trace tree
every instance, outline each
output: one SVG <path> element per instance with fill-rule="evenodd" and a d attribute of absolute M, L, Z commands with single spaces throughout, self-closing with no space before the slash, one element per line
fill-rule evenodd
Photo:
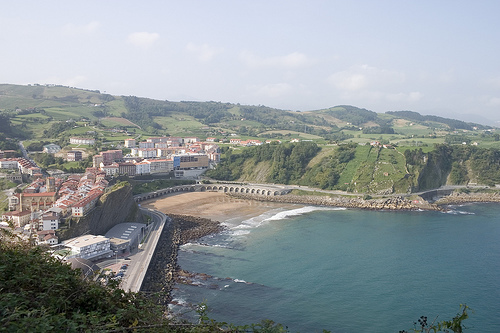
<path fill-rule="evenodd" d="M 465 328 L 462 322 L 468 318 L 468 311 L 470 308 L 464 304 L 460 304 L 460 312 L 454 317 L 450 320 L 446 320 L 436 323 L 437 316 L 432 323 L 428 323 L 428 319 L 425 315 L 420 317 L 417 322 L 414 322 L 414 328 L 410 331 L 417 333 L 444 332 L 449 332 L 449 330 L 456 333 L 462 333 Z M 398 333 L 409 333 L 409 331 L 403 330 Z"/>
<path fill-rule="evenodd" d="M 12 236 L 4 234 L 0 238 L 0 306 L 0 331 L 13 332 L 29 330 L 39 332 L 59 331 L 63 329 L 68 332 L 91 331 L 102 331 L 158 323 L 162 323 L 161 309 L 153 304 L 140 294 L 120 290 L 115 282 L 105 287 L 96 282 L 83 279 L 79 270 L 72 270 L 70 266 L 51 256 L 40 247 L 31 247 L 28 243 L 20 242 L 12 242 Z"/>

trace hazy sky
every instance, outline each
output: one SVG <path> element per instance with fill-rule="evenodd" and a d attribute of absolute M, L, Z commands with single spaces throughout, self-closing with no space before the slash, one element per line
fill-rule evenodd
<path fill-rule="evenodd" d="M 0 12 L 0 83 L 51 83 L 98 90 L 116 95 L 132 95 L 172 101 L 184 100 L 215 101 L 268 106 L 284 109 L 306 111 L 347 104 L 379 112 L 394 110 L 411 110 L 426 114 L 445 115 L 472 114 L 500 121 L 500 1 L 421 0 L 417 1 L 346 0 L 230 1 L 191 0 L 137 1 L 90 0 L 68 1 L 21 1 L 3 1 Z"/>

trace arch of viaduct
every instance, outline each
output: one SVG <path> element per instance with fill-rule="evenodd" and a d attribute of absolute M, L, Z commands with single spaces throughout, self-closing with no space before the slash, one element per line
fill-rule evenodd
<path fill-rule="evenodd" d="M 277 196 L 286 194 L 290 192 L 290 189 L 267 187 L 263 186 L 249 185 L 223 184 L 195 184 L 191 185 L 182 185 L 163 189 L 152 192 L 136 195 L 134 197 L 134 201 L 139 202 L 178 192 L 208 192 L 206 191 L 214 192 L 248 194 L 267 196 Z"/>

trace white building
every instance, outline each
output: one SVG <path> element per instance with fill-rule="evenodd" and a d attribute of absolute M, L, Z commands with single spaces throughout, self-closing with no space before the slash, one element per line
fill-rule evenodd
<path fill-rule="evenodd" d="M 87 138 L 71 137 L 70 140 L 70 144 L 77 144 L 90 145 L 94 145 L 95 143 L 95 139 L 91 138 Z"/>
<path fill-rule="evenodd" d="M 195 143 L 200 141 L 199 138 L 195 137 L 185 137 L 184 139 L 184 143 Z"/>
<path fill-rule="evenodd" d="M 118 173 L 119 166 L 117 163 L 113 163 L 109 165 L 105 166 L 101 161 L 101 164 L 100 169 L 106 173 L 106 176 L 112 176 Z"/>
<path fill-rule="evenodd" d="M 113 255 L 113 251 L 110 248 L 110 239 L 100 235 L 95 236 L 93 235 L 86 235 L 71 239 L 63 243 L 64 246 L 71 250 L 70 254 L 66 257 L 67 259 L 74 258 L 81 258 L 91 260 L 96 260 L 100 258 L 106 257 L 110 257 Z"/>
<path fill-rule="evenodd" d="M 31 211 L 9 211 L 11 212 L 7 212 L 2 215 L 2 220 L 5 221 L 11 221 L 14 225 L 16 227 L 22 227 L 29 223 L 31 219 Z"/>
<path fill-rule="evenodd" d="M 40 225 L 42 225 L 42 230 L 55 230 L 59 228 L 59 224 L 60 218 L 59 214 L 54 211 L 48 211 L 44 213 L 43 213 L 40 220 Z"/>
<path fill-rule="evenodd" d="M 157 157 L 157 149 L 153 148 L 139 148 L 137 152 L 137 156 L 143 158 L 152 158 Z"/>
<path fill-rule="evenodd" d="M 141 161 L 143 162 L 136 163 L 136 175 L 146 174 L 150 174 L 150 163 L 147 161 Z"/>
<path fill-rule="evenodd" d="M 38 244 L 45 244 L 54 245 L 58 244 L 58 238 L 55 234 L 55 230 L 45 230 L 41 231 L 38 231 L 36 240 Z"/>
<path fill-rule="evenodd" d="M 19 169 L 20 166 L 19 165 L 18 161 L 13 159 L 0 159 L 0 169 Z"/>
<path fill-rule="evenodd" d="M 136 146 L 136 140 L 134 139 L 125 139 L 124 142 L 124 146 L 127 148 L 131 148 Z"/>
<path fill-rule="evenodd" d="M 173 160 L 171 159 L 155 159 L 153 160 L 147 160 L 150 164 L 150 173 L 164 173 L 171 172 L 173 169 Z"/>
<path fill-rule="evenodd" d="M 99 198 L 103 193 L 102 191 L 96 190 L 91 190 L 93 191 L 88 192 L 86 196 L 71 207 L 72 211 L 72 216 L 78 217 L 82 217 L 83 216 L 89 211 L 94 208 L 96 203 Z"/>
<path fill-rule="evenodd" d="M 153 142 L 145 141 L 147 142 L 139 142 L 139 148 L 154 148 L 155 143 Z"/>

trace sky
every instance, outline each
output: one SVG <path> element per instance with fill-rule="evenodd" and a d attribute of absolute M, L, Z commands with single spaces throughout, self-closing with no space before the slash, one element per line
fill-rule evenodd
<path fill-rule="evenodd" d="M 422 0 L 418 1 L 328 0 L 192 0 L 132 1 L 122 0 L 26 1 L 3 1 L 0 12 L 0 83 L 23 84 L 57 84 L 100 91 L 115 95 L 130 95 L 172 101 L 186 100 L 227 102 L 251 105 L 264 105 L 286 110 L 309 111 L 340 105 L 351 105 L 378 112 L 407 110 L 471 121 L 485 118 L 500 122 L 500 1 Z"/>

